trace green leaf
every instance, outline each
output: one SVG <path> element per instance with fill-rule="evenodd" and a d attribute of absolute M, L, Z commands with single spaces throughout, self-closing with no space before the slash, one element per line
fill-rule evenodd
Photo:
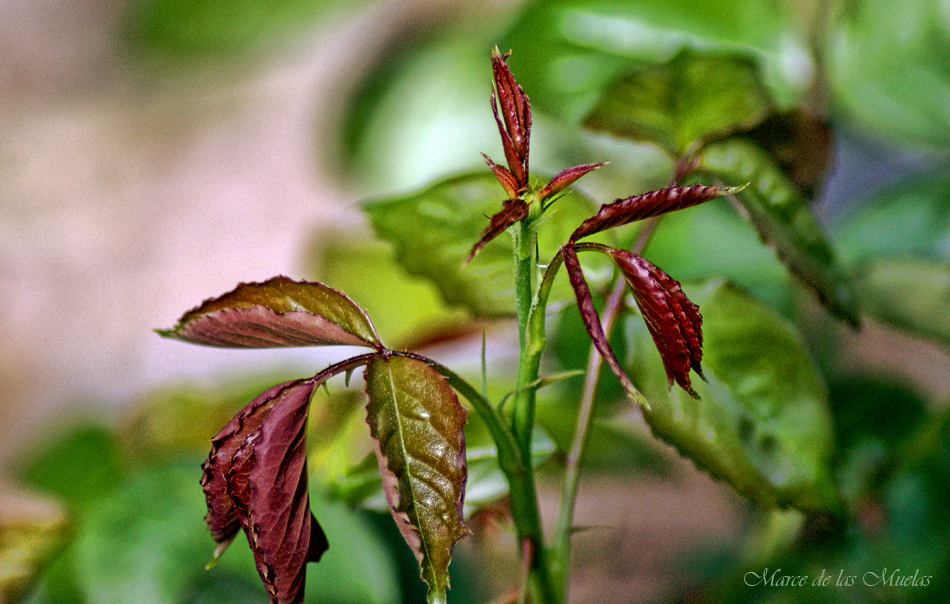
<path fill-rule="evenodd" d="M 696 291 L 688 287 L 690 298 L 699 303 L 703 317 L 704 339 L 704 369 L 708 382 L 694 382 L 701 399 L 695 399 L 679 389 L 669 390 L 666 375 L 646 327 L 638 316 L 626 320 L 632 360 L 632 376 L 651 403 L 643 415 L 654 433 L 715 477 L 726 481 L 740 493 L 764 505 L 792 506 L 807 511 L 837 511 L 839 498 L 832 467 L 834 459 L 834 430 L 827 404 L 825 385 L 806 352 L 800 337 L 793 327 L 764 306 L 730 284 L 713 282 Z"/>
<path fill-rule="evenodd" d="M 319 282 L 294 281 L 282 275 L 261 283 L 241 283 L 233 290 L 217 298 L 207 300 L 199 306 L 184 314 L 172 330 L 157 330 L 160 335 L 192 343 L 223 347 L 258 348 L 321 345 L 341 345 L 381 347 L 378 335 L 365 312 L 345 294 Z"/>
<path fill-rule="evenodd" d="M 950 27 L 945 4 L 932 0 L 865 0 L 861 2 L 842 3 L 842 15 L 831 24 L 830 38 L 835 43 L 828 45 L 828 73 L 833 102 L 845 118 L 875 132 L 907 141 L 945 147 L 950 141 L 950 113 L 946 101 L 950 93 Z"/>
<path fill-rule="evenodd" d="M 850 263 L 876 258 L 898 256 L 916 256 L 932 259 L 950 260 L 950 203 L 950 179 L 944 170 L 924 175 L 916 174 L 876 194 L 847 216 L 835 231 L 835 240 L 841 253 L 842 259 Z"/>
<path fill-rule="evenodd" d="M 731 182 L 749 182 L 749 185 L 735 195 L 747 219 L 757 231 L 764 242 L 771 246 L 792 274 L 802 281 L 832 313 L 854 325 L 857 321 L 853 294 L 840 272 L 832 249 L 821 228 L 811 213 L 805 199 L 761 148 L 747 141 L 734 139 L 711 145 L 702 152 L 700 169 L 712 177 Z"/>
<path fill-rule="evenodd" d="M 950 263 L 912 259 L 888 260 L 882 259 L 868 264 L 860 271 L 855 283 L 863 311 L 885 323 L 934 340 L 950 349 Z"/>
<path fill-rule="evenodd" d="M 466 471 L 463 428 L 466 414 L 457 397 L 444 378 L 426 363 L 412 358 L 379 354 L 368 363 L 365 374 L 368 398 L 367 419 L 373 437 L 384 489 L 392 514 L 404 538 L 416 556 L 423 578 L 429 586 L 429 601 L 444 599 L 449 584 L 448 569 L 453 545 L 467 533 L 462 517 Z"/>
<path fill-rule="evenodd" d="M 491 171 L 486 169 L 482 172 L 459 176 L 440 182 L 422 191 L 400 198 L 370 201 L 364 207 L 378 236 L 394 244 L 397 258 L 409 273 L 429 278 L 439 289 L 448 304 L 462 306 L 478 316 L 504 316 L 512 313 L 514 308 L 514 284 L 512 276 L 512 239 L 507 236 L 500 236 L 488 243 L 466 267 L 465 262 L 472 245 L 479 241 L 481 232 L 489 223 L 488 217 L 501 210 L 505 195 Z M 568 239 L 573 229 L 593 212 L 593 203 L 576 192 L 558 201 L 543 217 L 539 230 L 539 246 L 542 262 L 554 255 L 561 244 Z M 556 282 L 551 297 L 552 302 L 574 298 L 565 280 Z"/>
<path fill-rule="evenodd" d="M 437 288 L 429 280 L 408 274 L 396 260 L 393 246 L 386 242 L 367 237 L 365 241 L 354 238 L 350 235 L 319 233 L 314 239 L 313 262 L 316 276 L 323 282 L 333 283 L 354 298 L 361 300 L 361 305 L 372 318 L 382 340 L 399 349 L 418 349 L 412 343 L 428 336 L 458 329 L 468 321 L 467 314 L 461 310 L 451 310 L 444 304 Z M 385 291 L 379 288 L 378 283 L 386 283 Z"/>
<path fill-rule="evenodd" d="M 739 55 L 701 54 L 694 51 L 683 51 L 666 64 L 644 66 L 620 78 L 605 90 L 601 100 L 585 120 L 586 127 L 635 140 L 655 143 L 675 157 L 680 157 L 699 144 L 750 128 L 762 122 L 769 114 L 772 107 L 766 92 L 760 86 L 755 65 L 747 58 Z"/>
<path fill-rule="evenodd" d="M 267 40 L 302 32 L 301 24 L 311 24 L 342 6 L 354 4 L 356 0 L 292 0 L 276 3 L 264 2 L 260 0 L 233 0 L 224 4 L 208 0 L 147 0 L 134 4 L 128 30 L 128 40 L 133 47 L 145 52 L 163 56 L 184 58 L 215 53 L 234 53 L 252 48 Z"/>
<path fill-rule="evenodd" d="M 39 573 L 54 555 L 65 543 L 70 523 L 65 510 L 53 502 L 17 491 L 4 484 L 4 489 L 0 496 L 0 602 L 16 602 L 36 580 Z"/>
<path fill-rule="evenodd" d="M 26 485 L 38 491 L 54 496 L 70 507 L 73 512 L 83 512 L 111 493 L 123 480 L 128 470 L 128 462 L 124 457 L 121 442 L 106 427 L 92 423 L 86 424 L 82 423 L 73 426 L 40 448 L 38 453 L 17 469 L 18 478 Z"/>
<path fill-rule="evenodd" d="M 780 4 L 753 0 L 706 0 L 699 11 L 694 0 L 543 0 L 530 2 L 504 38 L 502 47 L 515 49 L 509 62 L 530 97 L 534 107 L 575 123 L 582 119 L 615 80 L 633 66 L 646 62 L 659 63 L 667 61 L 685 47 L 748 52 L 750 48 L 768 67 L 771 85 L 787 98 L 796 95 L 802 86 L 800 68 L 808 60 L 803 45 L 792 30 L 792 23 Z"/>

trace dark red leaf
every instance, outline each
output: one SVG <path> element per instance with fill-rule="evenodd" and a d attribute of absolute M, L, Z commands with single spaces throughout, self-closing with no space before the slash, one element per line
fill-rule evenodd
<path fill-rule="evenodd" d="M 168 330 L 157 330 L 161 335 L 193 343 L 223 347 L 256 348 L 325 345 L 350 345 L 380 348 L 381 344 L 373 326 L 365 312 L 345 294 L 319 282 L 294 281 L 282 275 L 261 283 L 243 283 L 233 290 L 217 298 L 207 300 L 182 316 L 175 328 Z"/>
<path fill-rule="evenodd" d="M 678 282 L 641 256 L 620 249 L 611 249 L 610 253 L 630 286 L 637 304 L 660 354 L 666 371 L 670 388 L 674 381 L 694 397 L 698 396 L 692 387 L 689 375 L 690 367 L 702 377 L 701 363 L 702 353 L 702 319 L 698 307 L 685 296 Z"/>
<path fill-rule="evenodd" d="M 302 602 L 306 561 L 317 561 L 328 547 L 326 537 L 310 510 L 307 483 L 305 435 L 309 404 L 316 382 L 313 378 L 283 383 L 268 389 L 249 403 L 212 440 L 212 451 L 203 466 L 202 484 L 208 507 L 206 522 L 219 546 L 215 553 L 216 559 L 235 536 L 239 527 L 244 530 L 252 550 L 258 571 L 274 604 Z"/>
<path fill-rule="evenodd" d="M 543 200 L 562 191 L 587 173 L 602 166 L 605 162 L 600 163 L 581 165 L 566 169 L 555 176 L 539 193 L 539 198 Z"/>
<path fill-rule="evenodd" d="M 513 174 L 506 168 L 497 164 L 486 155 L 482 154 L 485 160 L 511 199 L 519 196 L 519 185 L 517 180 Z"/>
<path fill-rule="evenodd" d="M 577 300 L 581 317 L 593 344 L 624 387 L 630 397 L 641 404 L 645 404 L 645 400 L 642 395 L 633 384 L 613 352 L 601 324 L 599 315 L 594 305 L 591 294 L 585 279 L 576 253 L 572 246 L 567 245 L 562 248 L 564 264 Z"/>
<path fill-rule="evenodd" d="M 727 188 L 699 185 L 687 187 L 677 187 L 660 189 L 643 194 L 616 200 L 609 204 L 604 204 L 596 214 L 582 223 L 571 236 L 570 240 L 574 242 L 584 237 L 613 227 L 696 205 L 720 196 L 734 193 L 741 189 L 732 187 Z"/>
<path fill-rule="evenodd" d="M 507 200 L 503 203 L 503 209 L 491 217 L 489 225 L 482 231 L 480 240 L 472 247 L 466 262 L 470 262 L 476 253 L 490 241 L 513 224 L 524 218 L 528 212 L 528 205 L 524 200 L 515 198 Z"/>

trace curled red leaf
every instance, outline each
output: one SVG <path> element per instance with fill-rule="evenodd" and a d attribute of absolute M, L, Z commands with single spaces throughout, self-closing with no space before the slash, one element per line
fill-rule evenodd
<path fill-rule="evenodd" d="M 270 388 L 253 399 L 212 439 L 212 450 L 203 465 L 202 485 L 206 498 L 208 513 L 205 519 L 214 539 L 219 543 L 214 559 L 220 556 L 240 528 L 244 530 L 253 553 L 258 572 L 270 596 L 272 604 L 290 604 L 302 602 L 307 561 L 318 561 L 328 546 L 326 536 L 310 511 L 307 481 L 305 436 L 310 399 L 317 382 L 313 378 L 282 383 Z"/>
<path fill-rule="evenodd" d="M 627 281 L 664 364 L 670 387 L 674 381 L 691 395 L 698 398 L 697 392 L 692 388 L 689 373 L 691 368 L 702 377 L 701 363 L 702 353 L 702 319 L 698 307 L 687 298 L 678 282 L 643 257 L 624 250 L 610 248 L 609 252 Z"/>
<path fill-rule="evenodd" d="M 614 227 L 624 225 L 628 223 L 696 205 L 717 197 L 734 193 L 743 188 L 708 186 L 698 184 L 693 186 L 665 188 L 638 195 L 616 200 L 609 204 L 604 204 L 596 214 L 583 222 L 571 236 L 570 241 L 574 242 L 586 236 Z"/>
<path fill-rule="evenodd" d="M 588 173 L 602 166 L 605 162 L 581 165 L 564 170 L 556 175 L 539 193 L 539 199 L 545 199 L 560 192 Z"/>
<path fill-rule="evenodd" d="M 481 248 L 513 224 L 524 218 L 527 214 L 529 209 L 527 203 L 521 199 L 515 198 L 504 201 L 502 210 L 491 217 L 489 225 L 482 231 L 480 239 L 471 249 L 466 261 L 469 262 Z"/>
<path fill-rule="evenodd" d="M 581 317 L 592 342 L 631 398 L 640 403 L 645 405 L 645 400 L 640 392 L 636 388 L 622 367 L 615 355 L 604 332 L 588 286 L 584 277 L 576 252 L 571 245 L 566 245 L 561 249 L 568 276 L 576 297 Z"/>

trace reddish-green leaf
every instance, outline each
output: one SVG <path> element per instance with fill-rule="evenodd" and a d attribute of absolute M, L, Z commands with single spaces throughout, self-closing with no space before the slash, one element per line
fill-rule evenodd
<path fill-rule="evenodd" d="M 258 572 L 274 604 L 302 602 L 307 561 L 317 561 L 328 547 L 326 537 L 310 510 L 307 483 L 305 434 L 310 399 L 315 385 L 314 379 L 287 382 L 270 388 L 251 401 L 212 440 L 211 453 L 203 465 L 202 485 L 208 505 L 206 522 L 219 545 L 215 553 L 215 560 L 233 539 L 240 527 L 244 530 L 253 553 Z"/>
<path fill-rule="evenodd" d="M 738 191 L 742 188 L 707 186 L 697 184 L 692 186 L 666 188 L 617 200 L 609 204 L 604 204 L 596 214 L 583 222 L 571 236 L 571 241 L 576 241 L 582 238 L 610 228 L 692 206 Z"/>
<path fill-rule="evenodd" d="M 158 331 L 161 335 L 203 345 L 226 347 L 257 348 L 321 345 L 345 345 L 381 347 L 376 331 L 365 312 L 344 294 L 322 283 L 299 281 L 280 276 L 261 283 L 243 283 L 230 292 L 205 302 L 182 316 L 174 329 Z"/>
<path fill-rule="evenodd" d="M 515 198 L 504 201 L 502 210 L 491 217 L 489 224 L 482 232 L 479 240 L 472 248 L 465 262 L 470 262 L 477 252 L 489 242 L 509 227 L 525 217 L 528 212 L 528 204 L 522 199 Z"/>
<path fill-rule="evenodd" d="M 602 326 L 589 289 L 576 253 L 571 245 L 567 245 L 562 248 L 565 268 L 576 297 L 580 314 L 592 342 L 631 398 L 641 404 L 646 404 L 642 395 L 632 383 L 613 352 Z"/>
<path fill-rule="evenodd" d="M 602 166 L 606 162 L 598 162 L 600 163 L 579 165 L 566 169 L 559 173 L 539 192 L 538 197 L 543 200 L 557 194 L 588 173 Z"/>
<path fill-rule="evenodd" d="M 429 600 L 444 600 L 449 583 L 448 570 L 452 546 L 468 532 L 462 521 L 462 509 L 467 473 L 463 430 L 466 414 L 455 393 L 442 376 L 426 363 L 412 358 L 379 354 L 369 362 L 365 374 L 368 398 L 367 417 L 377 454 L 385 494 L 395 520 L 404 538 L 416 556 L 424 580 L 429 584 Z"/>
<path fill-rule="evenodd" d="M 697 395 L 691 384 L 689 373 L 691 368 L 701 376 L 702 340 L 702 320 L 698 307 L 685 296 L 678 282 L 641 256 L 620 249 L 611 249 L 610 253 L 629 284 L 641 313 L 663 361 L 670 388 L 674 381 L 693 396 Z"/>

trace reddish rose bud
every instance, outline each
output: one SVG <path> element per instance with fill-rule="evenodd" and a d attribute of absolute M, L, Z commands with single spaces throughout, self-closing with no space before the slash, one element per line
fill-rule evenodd
<path fill-rule="evenodd" d="M 528 98 L 521 87 L 515 80 L 506 62 L 507 54 L 501 55 L 496 46 L 492 53 L 494 88 L 490 96 L 492 108 L 502 141 L 508 167 L 517 182 L 519 192 L 528 186 L 528 161 L 531 121 L 531 114 Z"/>

